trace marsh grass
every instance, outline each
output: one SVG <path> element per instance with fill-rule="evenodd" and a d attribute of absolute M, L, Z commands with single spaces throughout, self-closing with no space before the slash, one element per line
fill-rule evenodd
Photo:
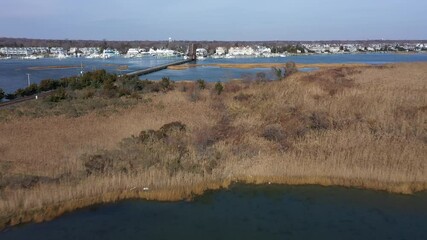
<path fill-rule="evenodd" d="M 88 107 L 95 98 L 78 103 L 85 106 L 85 114 L 72 117 L 65 113 L 40 115 L 36 118 L 30 117 L 24 109 L 37 108 L 29 103 L 22 106 L 23 115 L 0 111 L 8 121 L 0 123 L 0 131 L 4 137 L 0 138 L 0 213 L 3 225 L 11 225 L 23 222 L 48 220 L 65 212 L 97 203 L 132 198 L 171 200 L 189 198 L 206 190 L 227 187 L 233 180 L 251 183 L 265 183 L 338 185 L 374 189 L 400 193 L 410 193 L 427 189 L 427 131 L 427 64 L 423 63 L 389 65 L 380 67 L 339 67 L 311 73 L 295 73 L 284 80 L 259 84 L 255 82 L 240 82 L 224 83 L 224 91 L 219 95 L 215 93 L 213 84 L 207 84 L 206 89 L 198 89 L 194 83 L 176 83 L 175 90 L 165 93 L 150 93 L 144 96 L 151 101 L 132 100 L 132 108 L 120 107 L 124 100 L 112 99 L 107 101 L 118 101 L 117 107 L 111 102 L 104 103 L 106 109 L 113 108 L 108 114 L 97 114 L 95 108 Z M 163 131 L 167 125 L 179 121 L 186 130 Z M 196 101 L 191 95 L 194 88 L 199 92 Z M 49 107 L 39 106 L 42 112 Z"/>

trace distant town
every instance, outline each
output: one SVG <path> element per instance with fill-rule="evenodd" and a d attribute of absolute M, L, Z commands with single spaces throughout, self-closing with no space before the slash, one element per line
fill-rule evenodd
<path fill-rule="evenodd" d="M 4 38 L 0 40 L 0 59 L 6 59 L 17 58 L 24 59 L 57 58 L 61 59 L 73 57 L 86 58 L 102 58 L 106 59 L 118 56 L 129 58 L 138 58 L 150 56 L 155 57 L 185 57 L 188 51 L 189 41 L 174 41 L 170 38 L 168 41 L 150 42 L 123 42 L 93 41 L 45 40 L 11 39 Z M 427 52 L 427 41 L 385 41 L 377 40 L 375 41 L 369 41 L 341 42 L 337 41 L 325 42 L 220 42 L 213 41 L 211 42 L 196 42 L 197 49 L 196 54 L 198 59 L 211 58 L 267 57 L 284 57 L 294 55 L 328 54 L 364 53 L 387 52 L 409 52 L 414 53 L 423 52 Z M 29 44 L 38 44 L 40 45 L 29 46 Z M 52 44 L 57 44 L 57 46 L 52 46 Z"/>

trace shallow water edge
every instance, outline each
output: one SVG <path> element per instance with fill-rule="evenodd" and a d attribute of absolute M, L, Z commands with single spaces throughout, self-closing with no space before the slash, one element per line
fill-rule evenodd
<path fill-rule="evenodd" d="M 236 184 L 255 185 L 287 185 L 294 186 L 315 185 L 325 187 L 340 187 L 387 192 L 390 194 L 401 194 L 408 195 L 413 194 L 427 190 L 427 183 L 418 183 L 412 182 L 408 183 L 390 182 L 381 182 L 357 179 L 332 178 L 328 177 L 323 178 L 295 177 L 241 177 L 215 182 L 205 182 L 190 186 L 179 186 L 168 189 L 148 189 L 150 190 L 138 189 L 124 190 L 120 192 L 110 192 L 102 195 L 84 199 L 75 199 L 68 201 L 45 207 L 41 209 L 36 209 L 26 212 L 17 213 L 12 216 L 5 217 L 0 219 L 0 229 L 4 229 L 10 227 L 32 222 L 39 223 L 52 220 L 65 214 L 81 209 L 96 205 L 114 203 L 126 200 L 145 200 L 165 202 L 187 201 L 191 201 L 195 198 L 201 196 L 207 192 L 224 189 L 228 189 Z"/>

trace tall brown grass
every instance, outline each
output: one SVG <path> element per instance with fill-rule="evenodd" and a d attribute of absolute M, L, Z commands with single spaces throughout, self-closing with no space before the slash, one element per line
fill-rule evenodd
<path fill-rule="evenodd" d="M 401 193 L 410 193 L 427 189 L 427 71 L 427 63 L 415 63 L 371 67 L 361 66 L 341 67 L 310 73 L 297 73 L 281 81 L 258 83 L 238 82 L 226 83 L 222 95 L 212 94 L 213 84 L 196 91 L 193 83 L 175 87 L 173 92 L 147 94 L 151 101 L 139 101 L 131 108 L 119 108 L 103 116 L 94 112 L 78 117 L 69 117 L 65 115 L 38 117 L 12 115 L 8 121 L 0 123 L 0 224 L 11 225 L 23 222 L 48 220 L 65 212 L 96 203 L 115 201 L 128 198 L 140 198 L 164 200 L 175 200 L 189 198 L 208 189 L 226 187 L 233 181 L 244 181 L 252 183 L 269 183 L 338 185 L 382 190 Z M 135 139 L 142 130 L 159 130 L 164 124 L 179 121 L 186 125 L 186 131 L 167 139 L 158 139 L 150 143 L 130 142 L 125 139 Z M 99 161 L 108 156 L 110 161 L 131 164 L 95 174 L 88 174 L 84 156 L 99 156 Z M 139 161 L 148 161 L 156 158 L 156 162 L 138 165 Z M 176 161 L 183 148 L 186 152 Z"/>

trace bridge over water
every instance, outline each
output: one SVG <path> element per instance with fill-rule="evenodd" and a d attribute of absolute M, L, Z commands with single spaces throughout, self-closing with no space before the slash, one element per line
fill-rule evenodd
<path fill-rule="evenodd" d="M 162 70 L 166 69 L 170 66 L 180 65 L 182 64 L 189 63 L 195 61 L 195 59 L 190 58 L 188 59 L 187 59 L 170 63 L 157 66 L 148 68 L 146 69 L 139 70 L 125 74 L 128 76 L 139 76 L 148 74 Z"/>
<path fill-rule="evenodd" d="M 148 74 L 166 69 L 170 66 L 173 66 L 180 65 L 196 61 L 196 46 L 195 44 L 191 44 L 189 47 L 189 50 L 187 56 L 188 58 L 183 60 L 170 63 L 152 67 L 145 69 L 139 70 L 125 74 L 128 76 L 139 76 Z"/>

